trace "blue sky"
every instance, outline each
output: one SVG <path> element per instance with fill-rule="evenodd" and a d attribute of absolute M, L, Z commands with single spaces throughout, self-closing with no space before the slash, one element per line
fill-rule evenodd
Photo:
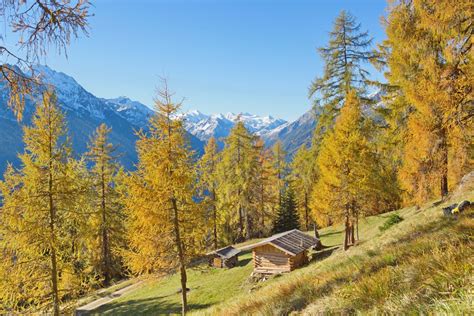
<path fill-rule="evenodd" d="M 76 39 L 68 49 L 68 59 L 64 55 L 50 54 L 44 61 L 53 68 L 71 75 L 88 90 L 100 97 L 110 98 L 124 95 L 151 106 L 159 76 L 166 76 L 176 96 L 186 98 L 183 110 L 196 109 L 206 113 L 229 112 L 249 112 L 261 115 L 271 115 L 290 120 L 295 119 L 310 108 L 311 104 L 307 97 L 307 89 L 312 79 L 322 73 L 323 65 L 315 48 L 325 45 L 334 19 L 343 8 L 356 16 L 377 42 L 385 38 L 380 19 L 385 13 L 386 2 L 382 0 L 291 0 L 188 0 L 95 0 L 93 10 L 94 15 L 90 20 L 90 36 Z"/>

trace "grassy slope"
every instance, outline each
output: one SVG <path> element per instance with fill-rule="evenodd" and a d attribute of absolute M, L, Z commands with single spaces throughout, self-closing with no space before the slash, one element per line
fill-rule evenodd
<path fill-rule="evenodd" d="M 189 270 L 189 303 L 192 312 L 203 314 L 287 314 L 293 311 L 311 314 L 328 311 L 338 312 L 358 310 L 372 312 L 382 311 L 400 312 L 412 310 L 417 306 L 421 309 L 431 310 L 436 309 L 445 310 L 466 309 L 470 303 L 461 304 L 459 298 L 467 295 L 464 282 L 466 273 L 472 274 L 472 264 L 468 264 L 466 260 L 472 259 L 472 245 L 466 245 L 466 239 L 459 243 L 459 236 L 469 235 L 472 243 L 472 219 L 467 218 L 459 221 L 447 221 L 442 218 L 440 209 L 445 203 L 436 207 L 429 204 L 419 210 L 412 207 L 397 211 L 405 220 L 381 233 L 378 228 L 387 220 L 389 214 L 370 217 L 360 223 L 361 243 L 346 252 L 337 249 L 342 240 L 342 226 L 331 227 L 321 230 L 321 238 L 324 244 L 333 248 L 318 254 L 318 258 L 306 267 L 280 277 L 254 285 L 247 280 L 252 270 L 251 256 L 248 252 L 240 257 L 241 262 L 238 267 L 227 270 L 211 268 L 203 266 Z M 143 287 L 97 310 L 99 314 L 147 314 L 151 315 L 180 312 L 180 297 L 176 292 L 179 287 L 179 278 L 174 275 L 164 279 L 147 282 Z M 453 198 L 453 200 L 474 199 L 473 190 Z M 434 281 L 430 279 L 438 270 L 442 274 Z M 455 286 L 447 281 L 454 278 L 460 282 Z M 414 265 L 421 266 L 420 271 L 412 269 Z M 457 292 L 450 296 L 453 285 Z M 454 263 L 443 267 L 445 261 Z M 420 305 L 409 305 L 410 301 Z M 465 227 L 471 227 L 466 234 Z M 447 246 L 442 240 L 449 240 Z M 438 295 L 436 291 L 447 293 Z M 419 299 L 407 299 L 412 296 Z M 455 243 L 455 248 L 449 247 Z M 443 280 L 442 272 L 446 274 Z"/>

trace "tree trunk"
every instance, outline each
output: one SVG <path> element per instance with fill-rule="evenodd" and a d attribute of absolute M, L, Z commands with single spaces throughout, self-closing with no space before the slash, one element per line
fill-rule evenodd
<path fill-rule="evenodd" d="M 213 188 L 212 192 L 213 210 L 213 231 L 214 245 L 214 249 L 216 249 L 218 248 L 217 229 L 217 211 L 216 204 L 215 191 Z"/>
<path fill-rule="evenodd" d="M 245 236 L 248 241 L 251 237 L 252 239 L 252 225 L 249 214 L 247 213 L 245 217 L 246 219 L 246 227 L 245 232 L 246 232 Z"/>
<path fill-rule="evenodd" d="M 345 221 L 345 233 L 343 249 L 346 250 L 348 249 L 349 245 L 349 232 L 350 234 L 349 225 L 349 217 L 347 213 L 346 212 Z"/>
<path fill-rule="evenodd" d="M 53 315 L 58 316 L 60 313 L 58 287 L 58 275 L 57 266 L 56 249 L 55 226 L 55 213 L 52 194 L 50 192 L 50 200 L 49 204 L 50 212 L 50 231 L 51 253 L 51 276 L 52 288 L 53 310 Z M 51 183 L 49 187 L 52 187 Z"/>
<path fill-rule="evenodd" d="M 173 223 L 174 225 L 175 242 L 178 254 L 179 263 L 180 269 L 180 273 L 182 297 L 182 315 L 185 315 L 187 311 L 187 277 L 185 265 L 185 256 L 180 234 L 179 223 L 179 216 L 176 199 L 172 198 L 171 200 L 174 213 Z"/>
<path fill-rule="evenodd" d="M 105 174 L 104 166 L 102 166 L 101 171 L 101 201 L 102 223 L 101 227 L 102 233 L 102 258 L 103 270 L 102 270 L 104 278 L 104 286 L 110 285 L 111 276 L 110 275 L 110 255 L 108 237 L 106 212 L 105 181 L 104 172 Z"/>
<path fill-rule="evenodd" d="M 239 202 L 238 216 L 239 214 L 239 227 L 238 236 L 238 240 L 241 241 L 243 237 L 244 226 L 243 221 L 243 212 L 242 207 Z M 240 197 L 240 192 L 239 195 Z"/>
<path fill-rule="evenodd" d="M 350 227 L 350 235 L 351 239 L 350 240 L 350 244 L 353 245 L 355 244 L 355 238 L 354 229 L 354 225 L 352 221 L 351 220 Z"/>
<path fill-rule="evenodd" d="M 263 183 L 263 181 L 260 188 L 260 215 L 261 213 L 260 223 L 261 227 L 259 231 L 259 235 L 260 237 L 263 236 L 264 232 L 265 224 L 265 208 L 264 204 L 265 204 L 264 200 L 265 190 Z"/>
<path fill-rule="evenodd" d="M 359 240 L 359 212 L 357 212 L 356 221 L 356 240 Z"/>
<path fill-rule="evenodd" d="M 320 236 L 318 231 L 318 227 L 316 222 L 313 222 L 313 224 L 314 234 L 315 238 L 320 239 Z"/>
<path fill-rule="evenodd" d="M 248 211 L 247 210 L 245 214 L 246 224 L 246 238 L 247 240 L 251 239 L 252 235 L 252 225 L 250 216 Z"/>
<path fill-rule="evenodd" d="M 51 131 L 50 129 L 49 138 L 49 167 L 48 182 L 49 212 L 50 218 L 49 225 L 50 233 L 51 267 L 52 296 L 53 304 L 53 316 L 60 316 L 60 307 L 58 285 L 58 278 L 56 250 L 56 234 L 55 230 L 56 214 L 53 195 L 53 153 L 53 145 Z"/>
<path fill-rule="evenodd" d="M 309 229 L 309 218 L 308 201 L 308 195 L 305 191 L 304 199 L 305 209 L 305 223 L 306 231 L 310 230 Z M 315 225 L 315 236 L 317 232 Z"/>
<path fill-rule="evenodd" d="M 446 130 L 442 128 L 441 134 L 441 138 L 442 140 L 440 148 L 441 154 L 441 173 L 440 190 L 442 198 L 445 198 L 448 194 L 448 149 L 446 137 Z"/>

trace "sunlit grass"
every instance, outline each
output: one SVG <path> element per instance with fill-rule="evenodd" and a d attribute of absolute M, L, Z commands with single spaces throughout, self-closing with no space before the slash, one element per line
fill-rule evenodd
<path fill-rule="evenodd" d="M 188 270 L 189 301 L 191 313 L 236 315 L 245 314 L 287 314 L 294 311 L 311 314 L 328 311 L 337 313 L 355 311 L 399 313 L 410 312 L 438 312 L 447 313 L 464 311 L 473 304 L 465 277 L 467 272 L 472 273 L 472 265 L 465 263 L 472 258 L 472 237 L 464 227 L 472 227 L 472 219 L 465 217 L 459 221 L 442 218 L 441 207 L 450 202 L 435 206 L 431 202 L 418 209 L 414 207 L 402 209 L 395 212 L 405 219 L 380 232 L 379 227 L 385 223 L 394 212 L 370 217 L 361 221 L 359 233 L 361 239 L 358 245 L 345 252 L 339 249 L 343 238 L 343 229 L 341 225 L 322 229 L 320 233 L 323 244 L 329 247 L 307 266 L 291 273 L 255 284 L 248 281 L 253 268 L 250 252 L 240 256 L 240 265 L 232 269 L 215 269 L 204 265 Z M 176 274 L 159 280 L 150 280 L 137 290 L 98 309 L 95 313 L 114 315 L 180 313 L 179 279 Z M 474 192 L 455 197 L 459 199 L 474 199 Z M 452 286 L 445 280 L 456 280 Z M 459 291 L 449 291 L 454 285 Z M 471 305 L 464 300 L 471 299 Z"/>

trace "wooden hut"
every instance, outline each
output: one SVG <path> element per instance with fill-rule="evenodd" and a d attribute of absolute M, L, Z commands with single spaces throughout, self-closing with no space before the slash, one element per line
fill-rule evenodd
<path fill-rule="evenodd" d="M 308 263 L 308 249 L 309 249 L 319 244 L 319 240 L 296 229 L 293 230 L 278 234 L 255 244 L 245 247 L 245 249 L 252 249 L 253 251 L 254 273 L 273 274 L 289 272 Z"/>
<path fill-rule="evenodd" d="M 207 254 L 209 261 L 209 265 L 219 268 L 231 268 L 235 266 L 238 262 L 238 255 L 240 251 L 232 246 L 229 246 L 213 251 Z"/>

